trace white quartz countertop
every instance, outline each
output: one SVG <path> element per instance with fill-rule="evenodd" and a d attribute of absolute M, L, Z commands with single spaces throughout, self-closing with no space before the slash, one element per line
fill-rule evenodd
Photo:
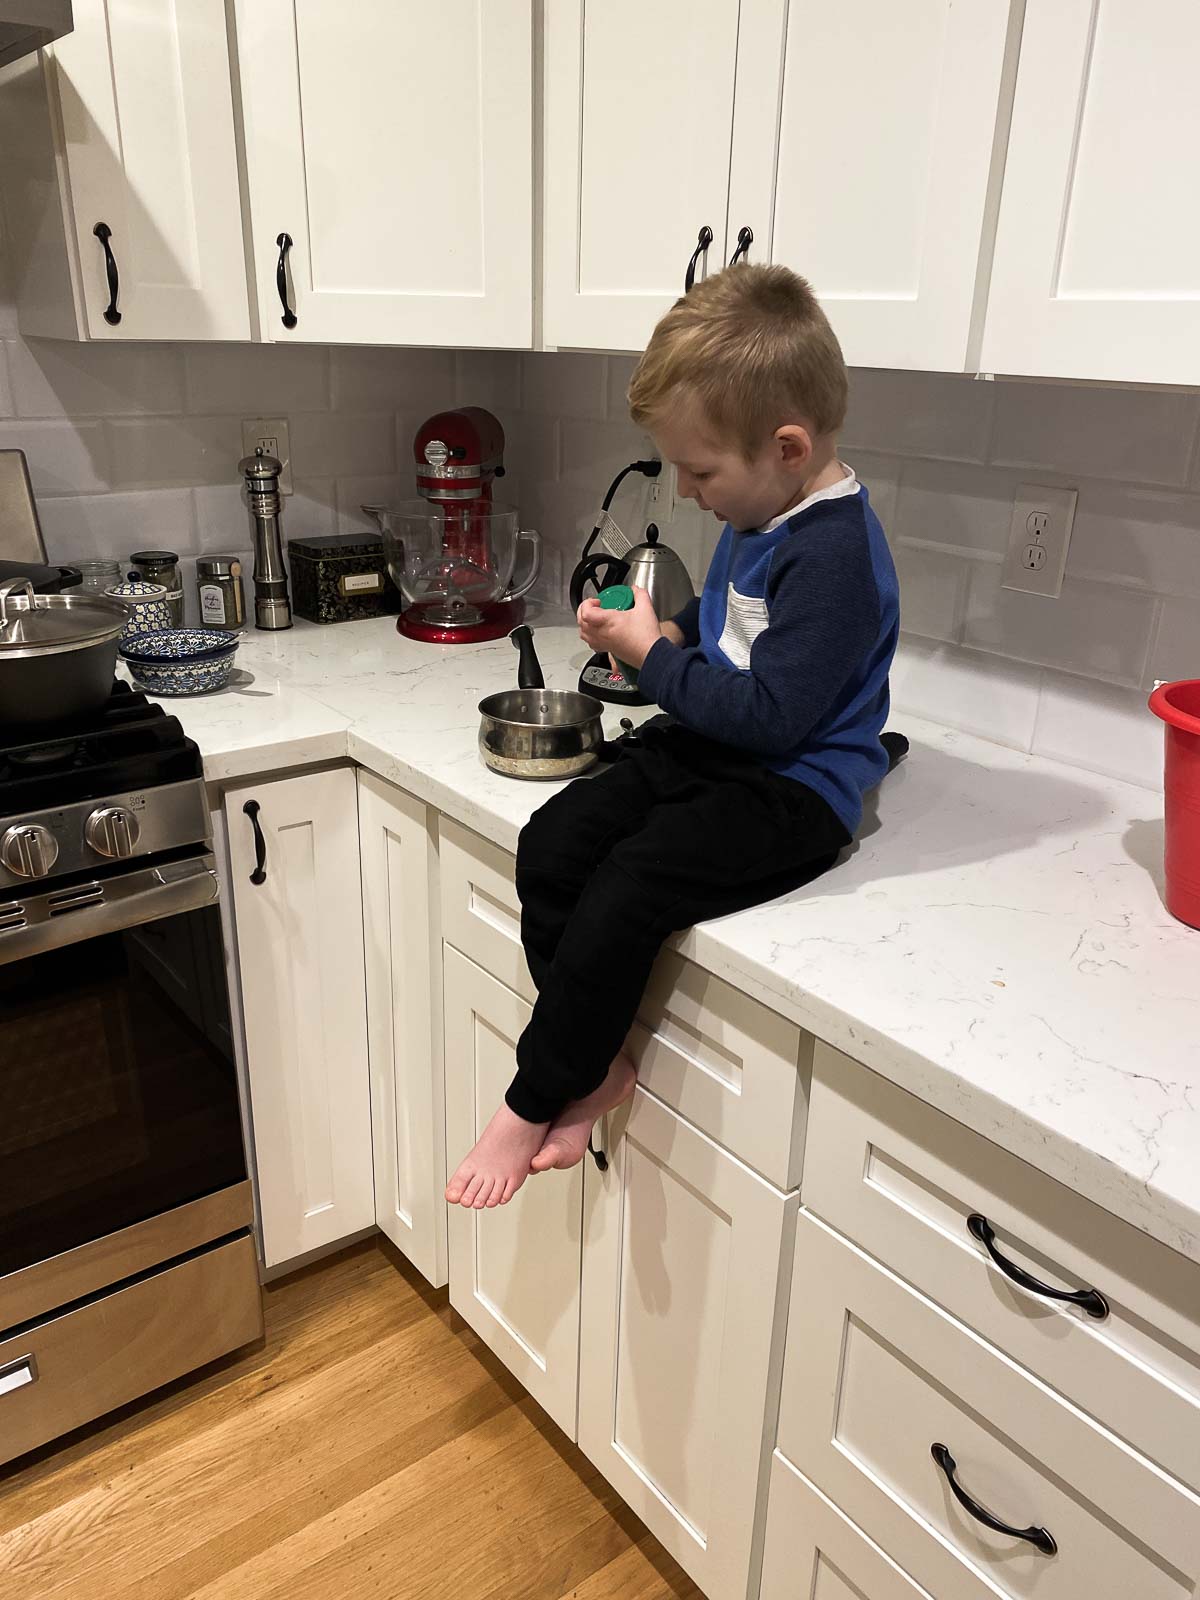
<path fill-rule="evenodd" d="M 791 897 L 695 928 L 677 939 L 681 951 L 896 1082 L 1176 1249 L 1200 1261 L 1200 935 L 1174 921 L 1161 904 L 1162 803 L 1160 795 L 898 715 L 892 723 L 912 739 L 911 757 L 880 788 L 854 852 L 828 876 Z M 217 696 L 167 702 L 202 750 L 209 779 L 220 782 L 348 757 L 510 850 L 527 816 L 558 786 L 508 780 L 485 769 L 476 749 L 478 699 L 515 683 L 516 654 L 509 642 L 437 648 L 401 639 L 391 619 L 245 637 L 235 684 Z M 531 616 L 548 686 L 572 688 L 586 653 L 564 612 Z M 615 734 L 620 712 L 610 707 L 605 730 Z"/>

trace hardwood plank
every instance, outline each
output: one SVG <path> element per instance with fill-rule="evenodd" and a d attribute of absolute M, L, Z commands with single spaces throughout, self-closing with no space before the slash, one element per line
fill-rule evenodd
<path fill-rule="evenodd" d="M 696 1600 L 700 1595 L 608 1485 L 435 1292 L 390 1250 L 369 1242 L 267 1289 L 264 1343 L 25 1461 L 0 1478 L 0 1594 L 31 1600 L 357 1600 L 360 1596 L 456 1600 Z"/>

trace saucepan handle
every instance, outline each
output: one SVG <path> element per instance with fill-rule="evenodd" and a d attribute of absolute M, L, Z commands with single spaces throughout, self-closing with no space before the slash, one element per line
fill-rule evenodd
<path fill-rule="evenodd" d="M 520 653 L 518 672 L 518 686 L 522 689 L 540 689 L 545 687 L 545 681 L 534 646 L 532 630 L 525 624 L 514 629 L 509 636 L 514 645 Z"/>

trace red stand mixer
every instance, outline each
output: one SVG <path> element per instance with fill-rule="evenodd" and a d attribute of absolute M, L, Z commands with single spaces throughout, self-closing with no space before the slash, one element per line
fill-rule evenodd
<path fill-rule="evenodd" d="M 381 529 L 388 568 L 405 601 L 396 629 L 412 639 L 439 644 L 480 642 L 506 636 L 524 617 L 523 595 L 531 589 L 540 571 L 541 547 L 537 533 L 520 529 L 516 511 L 493 503 L 492 483 L 503 474 L 504 433 L 498 419 L 482 408 L 468 407 L 432 415 L 415 434 L 416 487 L 422 499 L 393 506 L 363 505 Z M 529 569 L 518 586 L 512 580 L 520 544 L 529 545 Z"/>

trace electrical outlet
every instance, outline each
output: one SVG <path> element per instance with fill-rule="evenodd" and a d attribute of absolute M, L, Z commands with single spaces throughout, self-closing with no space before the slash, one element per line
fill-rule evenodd
<path fill-rule="evenodd" d="M 661 524 L 666 524 L 672 522 L 677 506 L 677 485 L 674 465 L 665 462 L 661 471 L 657 477 L 648 481 L 647 518 Z"/>
<path fill-rule="evenodd" d="M 1020 483 L 1017 487 L 1011 518 L 1008 546 L 1001 584 L 1005 588 L 1057 599 L 1061 592 L 1077 499 L 1077 490 Z"/>
<path fill-rule="evenodd" d="M 279 482 L 281 494 L 288 495 L 294 492 L 290 456 L 290 444 L 288 422 L 286 418 L 243 419 L 242 427 L 244 456 L 254 455 L 259 449 L 281 461 L 282 467 Z"/>

